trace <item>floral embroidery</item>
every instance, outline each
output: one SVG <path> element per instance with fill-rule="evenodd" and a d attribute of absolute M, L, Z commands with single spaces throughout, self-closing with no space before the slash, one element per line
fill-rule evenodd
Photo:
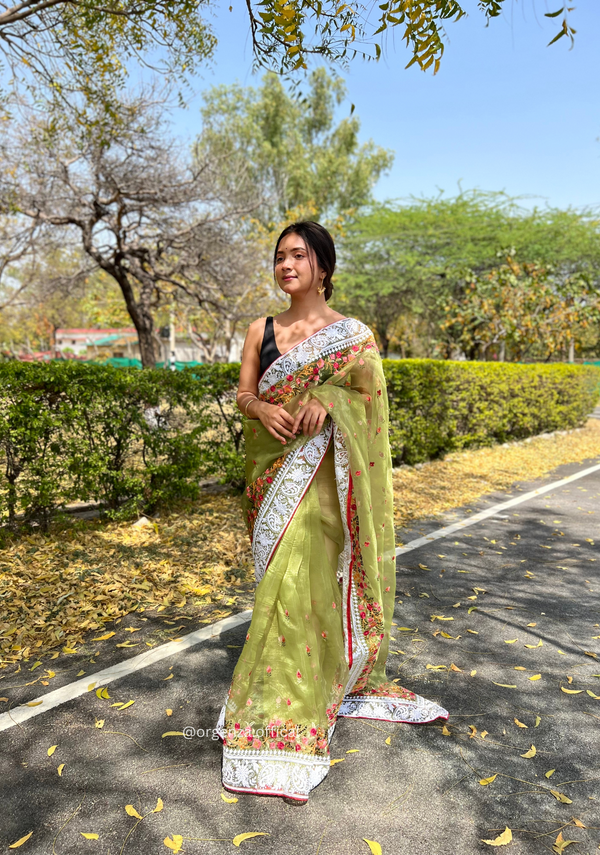
<path fill-rule="evenodd" d="M 245 749 L 257 749 L 264 748 L 296 753 L 301 752 L 306 755 L 327 756 L 328 752 L 328 745 L 325 728 L 312 724 L 296 723 L 291 719 L 284 721 L 278 718 L 273 718 L 267 726 L 254 728 L 250 725 L 242 727 L 239 722 L 235 722 L 233 727 L 226 725 L 226 735 L 223 742 L 230 748 Z M 330 723 L 330 714 L 334 711 L 328 708 L 327 716 Z"/>
<path fill-rule="evenodd" d="M 284 404 L 303 392 L 310 387 L 311 383 L 320 384 L 325 381 L 333 374 L 338 373 L 342 365 L 355 358 L 355 354 L 364 350 L 378 349 L 372 336 L 359 345 L 354 345 L 334 354 L 316 359 L 301 367 L 295 375 L 289 374 L 285 375 L 285 380 L 281 379 L 269 386 L 259 393 L 259 398 L 270 403 Z M 348 403 L 352 403 L 352 399 L 348 399 Z M 328 405 L 333 408 L 333 403 Z"/>
<path fill-rule="evenodd" d="M 247 510 L 247 521 L 250 537 L 252 537 L 254 526 L 259 509 L 267 491 L 273 481 L 273 475 L 282 466 L 285 461 L 285 454 L 276 459 L 270 467 L 265 470 L 263 474 L 246 487 L 246 494 L 251 503 L 251 507 Z"/>

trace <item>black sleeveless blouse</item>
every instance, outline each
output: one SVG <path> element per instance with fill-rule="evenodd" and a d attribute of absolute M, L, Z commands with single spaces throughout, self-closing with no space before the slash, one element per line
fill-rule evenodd
<path fill-rule="evenodd" d="M 260 354 L 260 371 L 262 376 L 267 369 L 281 354 L 276 344 L 273 327 L 273 316 L 266 317 L 265 329 Z"/>

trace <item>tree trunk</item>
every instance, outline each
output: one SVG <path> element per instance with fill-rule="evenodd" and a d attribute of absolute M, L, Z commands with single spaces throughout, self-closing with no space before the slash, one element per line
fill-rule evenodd
<path fill-rule="evenodd" d="M 501 342 L 499 355 L 498 360 L 504 362 L 505 360 L 505 342 L 503 339 Z"/>
<path fill-rule="evenodd" d="M 118 265 L 110 263 L 101 265 L 117 282 L 123 294 L 128 312 L 137 331 L 142 367 L 156 368 L 156 357 L 153 338 L 153 321 L 149 306 L 151 297 L 151 293 L 146 287 L 142 287 L 139 301 L 136 301 L 132 286 L 124 269 Z"/>
<path fill-rule="evenodd" d="M 568 361 L 570 363 L 574 363 L 575 359 L 575 344 L 574 339 L 572 336 L 569 340 Z"/>

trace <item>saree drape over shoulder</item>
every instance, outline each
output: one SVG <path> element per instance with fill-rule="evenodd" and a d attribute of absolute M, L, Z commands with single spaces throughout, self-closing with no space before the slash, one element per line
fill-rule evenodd
<path fill-rule="evenodd" d="M 388 402 L 381 359 L 370 328 L 350 317 L 323 328 L 274 361 L 259 380 L 259 399 L 282 406 L 293 416 L 312 398 L 319 400 L 328 413 L 321 431 L 313 437 L 299 436 L 285 445 L 271 436 L 258 419 L 245 422 L 247 488 L 244 500 L 251 540 L 257 585 L 252 619 L 217 726 L 223 741 L 222 783 L 230 790 L 303 799 L 325 778 L 330 766 L 329 748 L 338 716 L 421 723 L 449 717 L 445 709 L 387 680 L 385 671 L 395 594 L 395 548 L 393 518 L 392 470 L 388 434 Z"/>

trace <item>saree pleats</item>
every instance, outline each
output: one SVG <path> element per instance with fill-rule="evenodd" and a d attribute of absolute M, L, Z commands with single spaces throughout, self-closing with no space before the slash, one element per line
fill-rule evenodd
<path fill-rule="evenodd" d="M 395 557 L 391 463 L 388 435 L 387 397 L 380 357 L 369 328 L 351 318 L 326 327 L 275 361 L 258 383 L 261 398 L 285 407 L 293 416 L 312 396 L 329 412 L 322 429 L 315 437 L 300 436 L 285 449 L 256 420 L 245 423 L 247 486 L 245 504 L 255 563 L 257 585 L 252 620 L 217 725 L 223 739 L 223 783 L 228 789 L 303 799 L 326 776 L 329 766 L 329 746 L 338 716 L 378 718 L 391 721 L 421 722 L 449 716 L 444 709 L 387 680 L 385 671 L 395 592 Z"/>

